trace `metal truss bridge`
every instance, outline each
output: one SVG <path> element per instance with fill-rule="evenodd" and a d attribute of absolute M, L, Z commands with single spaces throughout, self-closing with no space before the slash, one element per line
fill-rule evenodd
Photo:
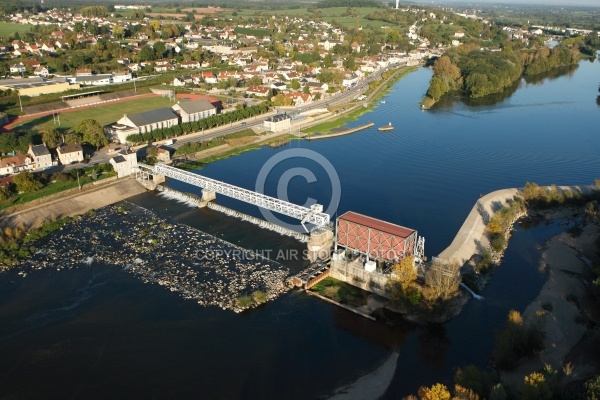
<path fill-rule="evenodd" d="M 138 167 L 149 172 L 154 175 L 161 175 L 197 186 L 207 190 L 239 200 L 300 220 L 302 225 L 306 228 L 304 224 L 308 222 L 317 226 L 324 226 L 330 223 L 330 215 L 322 212 L 323 208 L 322 205 L 314 204 L 309 208 L 295 204 L 223 182 L 202 176 L 197 174 L 160 163 L 152 166 L 141 163 L 138 163 Z"/>

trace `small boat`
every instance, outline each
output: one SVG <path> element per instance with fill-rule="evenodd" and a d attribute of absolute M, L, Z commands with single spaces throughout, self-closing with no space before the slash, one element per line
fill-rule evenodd
<path fill-rule="evenodd" d="M 380 100 L 382 101 L 379 103 L 384 104 L 387 102 L 385 100 Z"/>
<path fill-rule="evenodd" d="M 392 125 L 391 126 L 391 122 L 389 122 L 387 126 L 383 126 L 378 128 L 379 131 L 390 131 L 394 129 Z"/>

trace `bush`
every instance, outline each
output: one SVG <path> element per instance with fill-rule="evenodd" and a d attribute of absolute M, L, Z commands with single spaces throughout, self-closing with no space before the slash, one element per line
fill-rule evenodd
<path fill-rule="evenodd" d="M 261 291 L 256 291 L 252 293 L 252 297 L 253 301 L 257 304 L 262 304 L 267 302 L 267 296 L 265 292 Z"/>
<path fill-rule="evenodd" d="M 251 307 L 253 303 L 252 296 L 243 295 L 236 298 L 236 302 L 237 306 L 243 309 L 246 309 Z"/>
<path fill-rule="evenodd" d="M 497 234 L 493 236 L 491 240 L 491 246 L 493 250 L 497 252 L 501 251 L 505 247 L 506 243 L 506 241 L 505 237 L 501 234 Z"/>

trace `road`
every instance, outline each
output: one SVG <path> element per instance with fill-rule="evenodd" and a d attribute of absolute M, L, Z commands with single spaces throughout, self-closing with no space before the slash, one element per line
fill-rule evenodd
<path fill-rule="evenodd" d="M 231 123 L 227 125 L 200 132 L 191 133 L 177 139 L 173 145 L 169 146 L 176 149 L 187 143 L 196 142 L 200 140 L 208 140 L 233 133 L 245 129 L 251 129 L 255 127 L 262 128 L 265 119 L 276 114 L 281 111 L 274 110 L 262 115 L 253 117 L 245 120 Z M 383 72 L 389 69 L 389 67 L 375 72 L 368 77 L 352 87 L 343 92 L 338 93 L 329 98 L 317 101 L 289 109 L 299 113 L 318 108 L 323 108 L 332 105 L 337 105 L 347 103 L 357 97 L 367 89 L 370 82 L 380 78 Z M 100 164 L 108 163 L 115 153 L 108 153 L 109 147 L 105 147 L 99 151 L 95 152 L 88 164 L 61 165 L 49 168 L 46 173 L 66 172 L 75 168 L 80 168 Z M 115 147 L 123 147 L 121 144 Z M 111 148 L 115 148 L 114 144 Z"/>
<path fill-rule="evenodd" d="M 187 143 L 196 142 L 199 140 L 208 140 L 239 131 L 243 129 L 250 129 L 254 127 L 262 127 L 265 119 L 281 111 L 271 111 L 262 115 L 253 117 L 244 121 L 234 122 L 227 126 L 223 126 L 211 129 L 204 132 L 198 132 L 186 135 L 185 137 L 180 138 L 170 147 L 174 148 L 178 148 Z M 379 79 L 382 73 L 389 68 L 385 68 L 374 73 L 354 86 L 329 98 L 321 100 L 293 108 L 293 111 L 299 113 L 318 108 L 323 108 L 327 106 L 346 103 L 352 100 L 361 94 L 373 80 Z"/>

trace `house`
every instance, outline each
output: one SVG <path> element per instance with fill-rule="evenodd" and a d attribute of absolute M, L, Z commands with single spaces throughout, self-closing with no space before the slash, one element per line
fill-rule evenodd
<path fill-rule="evenodd" d="M 0 175 L 9 175 L 16 174 L 22 171 L 26 170 L 30 170 L 33 168 L 32 164 L 32 160 L 30 156 L 25 154 L 16 154 L 16 155 L 2 159 L 0 161 Z"/>
<path fill-rule="evenodd" d="M 175 77 L 172 83 L 173 86 L 185 86 L 186 84 L 190 84 L 194 83 L 194 79 L 192 76 L 188 75 L 184 76 Z"/>
<path fill-rule="evenodd" d="M 361 45 L 359 43 L 355 42 L 354 41 L 351 45 L 351 48 L 353 52 L 360 52 L 361 50 Z"/>
<path fill-rule="evenodd" d="M 137 155 L 135 151 L 120 151 L 117 155 L 109 160 L 109 162 L 117 173 L 117 177 L 120 178 L 131 175 L 137 168 Z"/>
<path fill-rule="evenodd" d="M 213 72 L 211 71 L 203 71 L 202 74 L 202 79 L 203 79 L 205 83 L 211 84 L 215 84 L 217 83 L 217 79 Z"/>
<path fill-rule="evenodd" d="M 44 169 L 52 166 L 52 157 L 50 153 L 45 144 L 37 145 L 31 145 L 30 143 L 27 155 L 29 155 L 33 161 L 33 169 Z"/>
<path fill-rule="evenodd" d="M 462 38 L 465 37 L 465 33 L 462 31 L 457 31 L 456 33 L 455 31 L 454 37 L 458 38 Z"/>
<path fill-rule="evenodd" d="M 180 119 L 178 117 L 171 108 L 161 108 L 134 114 L 126 115 L 117 122 L 117 124 L 132 128 L 134 128 L 133 132 L 129 132 L 128 135 L 134 133 L 141 133 L 150 132 L 156 129 L 164 128 L 168 128 L 178 124 Z M 126 138 L 119 137 L 122 143 L 126 143 Z"/>
<path fill-rule="evenodd" d="M 186 122 L 190 122 L 197 121 L 204 118 L 214 115 L 217 113 L 216 107 L 211 103 L 208 100 L 202 99 L 198 100 L 188 101 L 178 103 L 172 107 L 173 111 L 179 115 L 182 123 Z"/>
<path fill-rule="evenodd" d="M 267 132 L 281 132 L 291 128 L 291 117 L 286 114 L 278 114 L 267 118 L 264 122 L 264 127 Z"/>
<path fill-rule="evenodd" d="M 112 78 L 112 82 L 116 84 L 118 83 L 122 83 L 128 81 L 132 79 L 132 75 L 130 71 L 116 71 L 118 72 L 114 72 Z"/>
<path fill-rule="evenodd" d="M 358 82 L 358 76 L 357 76 L 354 74 L 346 74 L 343 79 L 342 84 L 342 86 L 347 87 L 351 87 L 357 84 Z"/>
<path fill-rule="evenodd" d="M 195 69 L 200 68 L 200 63 L 197 61 L 187 61 L 189 62 L 185 62 L 181 63 L 181 67 L 185 69 Z"/>
<path fill-rule="evenodd" d="M 48 69 L 45 67 L 40 66 L 35 69 L 33 73 L 37 76 L 48 77 L 49 73 Z"/>
<path fill-rule="evenodd" d="M 246 89 L 246 94 L 249 96 L 253 95 L 257 97 L 266 97 L 268 94 L 270 89 L 269 88 L 264 86 L 259 86 L 251 85 Z"/>
<path fill-rule="evenodd" d="M 308 94 L 300 92 L 294 92 L 288 95 L 292 100 L 296 106 L 306 104 L 312 102 L 313 99 L 311 94 Z"/>
<path fill-rule="evenodd" d="M 26 67 L 23 63 L 19 63 L 11 66 L 10 67 L 10 73 L 19 73 L 19 74 L 27 72 L 26 71 Z"/>
<path fill-rule="evenodd" d="M 58 146 L 57 149 L 58 158 L 62 165 L 67 165 L 69 164 L 82 162 L 84 160 L 82 147 L 78 144 L 69 144 L 71 145 Z"/>

